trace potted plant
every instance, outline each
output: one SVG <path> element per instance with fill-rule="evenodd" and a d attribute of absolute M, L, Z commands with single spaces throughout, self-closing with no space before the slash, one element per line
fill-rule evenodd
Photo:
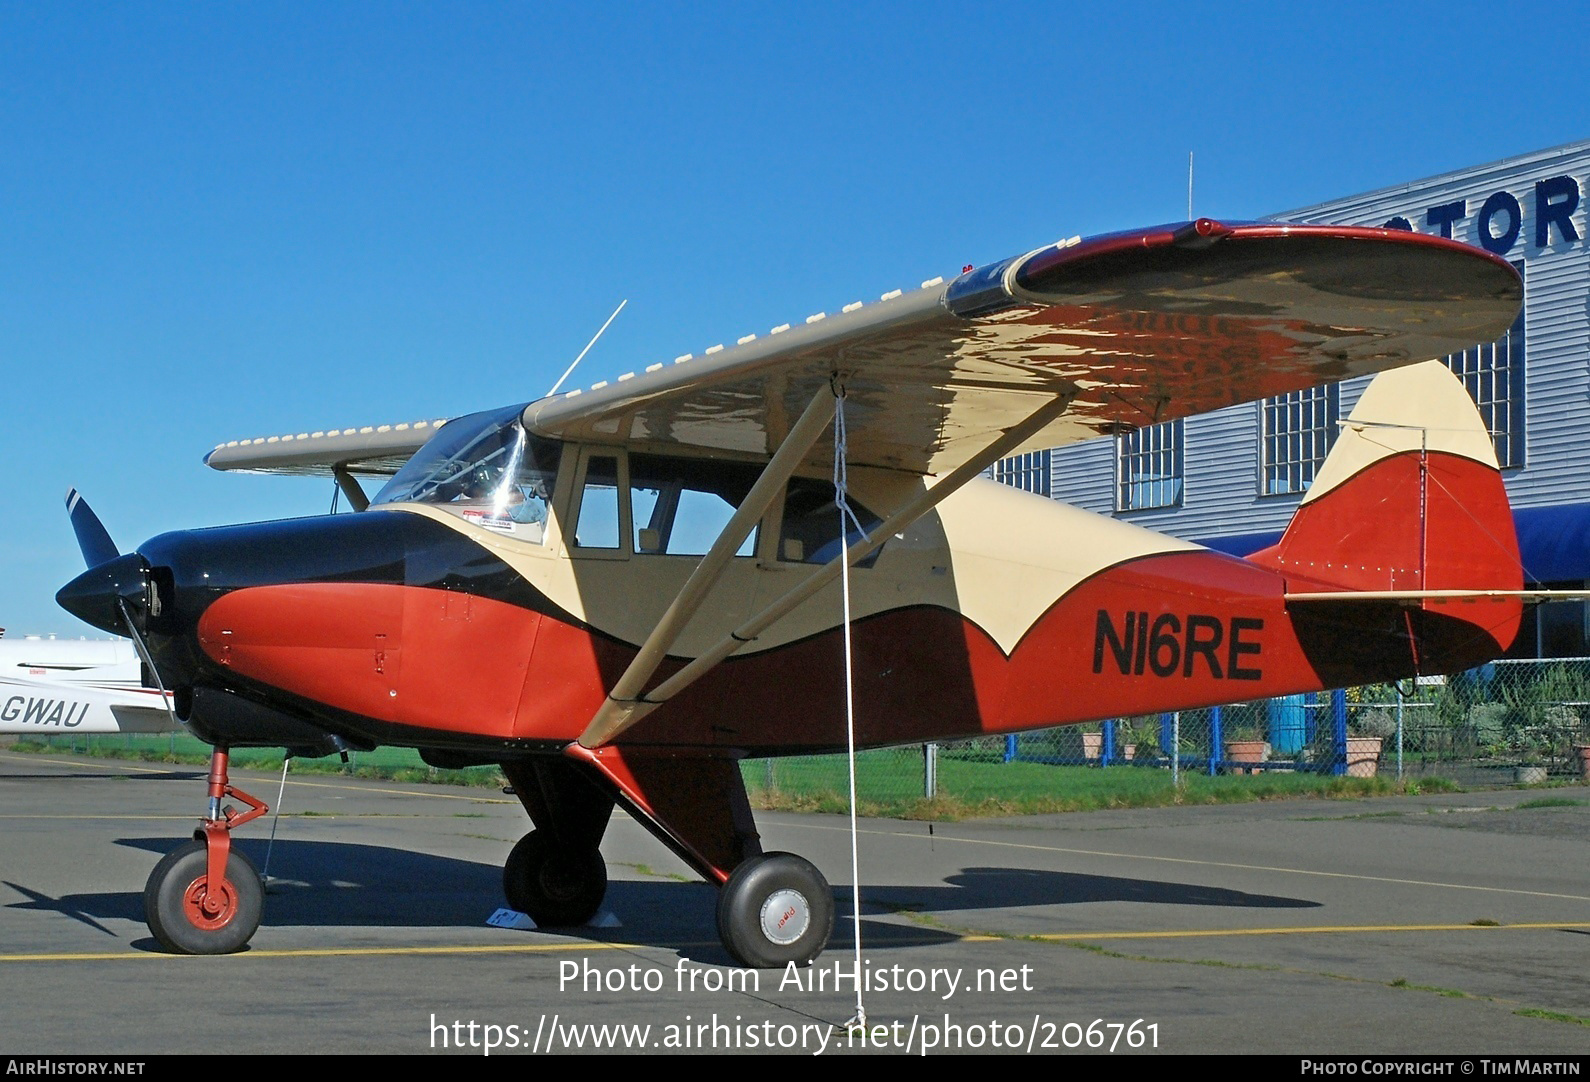
<path fill-rule="evenodd" d="M 1257 713 L 1251 704 L 1244 704 L 1239 707 L 1231 707 L 1227 716 L 1231 718 L 1231 723 L 1226 726 L 1223 733 L 1225 758 L 1229 763 L 1262 763 L 1270 758 L 1271 746 L 1256 720 Z M 1255 773 L 1258 769 L 1251 767 L 1235 767 L 1234 773 Z"/>
<path fill-rule="evenodd" d="M 1385 738 L 1396 733 L 1396 720 L 1393 714 L 1383 709 L 1371 709 L 1358 715 L 1349 727 L 1345 751 L 1346 775 L 1354 777 L 1374 777 L 1378 772 L 1378 762 Z"/>
<path fill-rule="evenodd" d="M 1063 761 L 1072 761 L 1079 760 L 1090 763 L 1095 763 L 1102 757 L 1103 735 L 1096 722 L 1083 725 L 1072 725 L 1064 726 L 1056 732 L 1055 745 L 1056 755 Z"/>
<path fill-rule="evenodd" d="M 1157 746 L 1158 716 L 1120 718 L 1117 722 L 1115 730 L 1115 752 L 1118 758 L 1131 762 L 1140 755 L 1145 758 L 1155 758 L 1159 754 Z"/>

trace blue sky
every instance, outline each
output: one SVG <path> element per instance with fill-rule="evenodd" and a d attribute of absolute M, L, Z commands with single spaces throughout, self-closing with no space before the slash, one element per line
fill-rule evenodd
<path fill-rule="evenodd" d="M 572 381 L 578 386 L 1051 241 L 1185 217 L 1187 152 L 1197 153 L 1196 213 L 1249 218 L 1590 136 L 1582 8 L 1464 4 L 1328 5 L 1299 16 L 1283 5 L 917 4 L 0 4 L 0 448 L 13 476 L 0 503 L 0 623 L 15 633 L 93 634 L 54 605 L 53 592 L 82 568 L 61 501 L 70 484 L 82 489 L 124 550 L 164 530 L 321 512 L 330 502 L 330 482 L 220 475 L 200 465 L 204 451 L 226 439 L 458 414 L 540 396 L 621 299 L 630 303 Z"/>

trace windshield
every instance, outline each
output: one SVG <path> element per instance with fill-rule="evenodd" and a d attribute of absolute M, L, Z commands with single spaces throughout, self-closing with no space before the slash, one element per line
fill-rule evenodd
<path fill-rule="evenodd" d="M 540 544 L 560 460 L 561 444 L 528 435 L 520 422 L 523 405 L 469 415 L 449 422 L 374 497 L 371 504 L 422 503 L 441 505 L 473 524 Z"/>

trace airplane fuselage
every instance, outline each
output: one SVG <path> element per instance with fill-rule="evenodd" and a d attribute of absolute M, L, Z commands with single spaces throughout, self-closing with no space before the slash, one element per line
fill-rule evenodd
<path fill-rule="evenodd" d="M 149 566 L 168 569 L 160 614 L 148 622 L 151 650 L 187 721 L 219 743 L 316 746 L 316 733 L 331 732 L 352 746 L 391 743 L 491 757 L 562 747 L 577 739 L 701 556 L 660 552 L 639 522 L 643 499 L 620 449 L 568 447 L 546 516 L 529 531 L 445 503 L 392 503 L 368 512 L 162 535 L 139 549 Z M 1283 595 L 1305 579 L 989 482 L 976 480 L 851 571 L 858 741 L 869 746 L 959 738 L 1264 697 L 1476 663 L 1496 653 L 1504 636 L 1443 635 L 1437 614 L 1420 612 L 1420 629 L 1394 604 L 1296 612 Z M 819 593 L 626 733 L 619 745 L 687 747 L 750 755 L 826 751 L 844 744 L 838 584 Z M 789 500 L 774 505 L 671 651 L 656 680 L 664 679 L 817 569 L 780 515 L 795 513 Z M 884 518 L 928 482 L 903 472 L 857 469 L 850 474 L 854 501 Z M 603 500 L 612 521 L 599 529 L 580 505 Z"/>

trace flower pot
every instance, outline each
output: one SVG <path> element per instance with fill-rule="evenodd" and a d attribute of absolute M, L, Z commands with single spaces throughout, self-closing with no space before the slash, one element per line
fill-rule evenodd
<path fill-rule="evenodd" d="M 1095 761 L 1101 758 L 1103 747 L 1103 734 L 1099 732 L 1088 732 L 1080 734 L 1083 756 L 1086 760 Z"/>
<path fill-rule="evenodd" d="M 1056 755 L 1063 760 L 1082 760 L 1088 762 L 1095 762 L 1101 758 L 1103 746 L 1103 734 L 1099 732 L 1080 732 L 1073 728 L 1063 728 L 1057 733 L 1054 746 Z"/>
<path fill-rule="evenodd" d="M 1590 781 L 1590 744 L 1573 745 L 1580 774 L 1584 780 Z"/>
<path fill-rule="evenodd" d="M 1382 745 L 1382 738 L 1370 736 L 1348 736 L 1346 743 L 1346 775 L 1353 777 L 1374 777 L 1377 773 L 1379 757 Z"/>
<path fill-rule="evenodd" d="M 1226 740 L 1225 745 L 1225 757 L 1228 762 L 1237 763 L 1262 763 L 1270 757 L 1270 743 L 1262 740 Z M 1235 767 L 1234 773 L 1256 773 L 1255 769 L 1251 768 Z"/>

